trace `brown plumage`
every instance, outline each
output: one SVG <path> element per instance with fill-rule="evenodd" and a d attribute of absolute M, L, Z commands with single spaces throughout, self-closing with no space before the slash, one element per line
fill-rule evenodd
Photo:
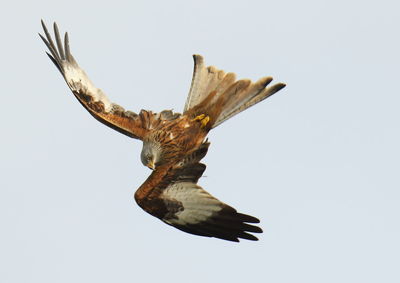
<path fill-rule="evenodd" d="M 156 114 L 151 111 L 141 110 L 139 114 L 129 111 L 110 101 L 100 89 L 96 88 L 76 62 L 70 52 L 68 35 L 66 32 L 63 44 L 56 24 L 54 24 L 55 44 L 42 20 L 45 36 L 40 36 L 50 51 L 48 55 L 61 73 L 72 92 L 85 109 L 95 118 L 106 125 L 130 137 L 144 141 L 141 159 L 143 164 L 153 169 L 152 173 L 135 194 L 135 199 L 141 208 L 168 224 L 188 233 L 239 242 L 239 239 L 258 240 L 252 233 L 261 233 L 262 229 L 252 224 L 260 222 L 257 218 L 239 213 L 233 208 L 215 198 L 196 184 L 206 168 L 200 161 L 207 154 L 209 143 L 206 138 L 209 131 L 233 116 L 270 96 L 284 87 L 282 82 L 268 87 L 273 78 L 265 77 L 254 83 L 249 80 L 236 80 L 235 73 L 227 73 L 212 66 L 206 67 L 203 58 L 199 55 L 194 55 L 195 66 L 190 91 L 182 114 L 166 110 Z"/>

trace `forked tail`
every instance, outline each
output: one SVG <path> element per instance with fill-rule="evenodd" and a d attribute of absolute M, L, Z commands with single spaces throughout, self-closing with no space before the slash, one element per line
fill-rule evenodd
<path fill-rule="evenodd" d="M 197 55 L 193 55 L 195 64 L 190 91 L 185 106 L 184 113 L 189 113 L 194 116 L 202 114 L 210 115 L 210 120 L 211 128 L 215 128 L 228 119 L 272 95 L 286 86 L 282 83 L 278 83 L 268 87 L 273 77 L 263 77 L 254 83 L 247 79 L 237 80 L 235 73 L 227 73 L 212 66 L 205 67 L 203 56 Z"/>

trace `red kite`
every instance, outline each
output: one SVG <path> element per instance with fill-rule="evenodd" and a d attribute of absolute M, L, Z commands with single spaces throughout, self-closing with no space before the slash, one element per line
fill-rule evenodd
<path fill-rule="evenodd" d="M 144 165 L 152 169 L 152 173 L 135 194 L 135 200 L 142 209 L 166 223 L 188 233 L 239 242 L 239 238 L 250 240 L 258 240 L 252 233 L 262 233 L 262 229 L 248 223 L 259 223 L 258 218 L 237 212 L 234 208 L 220 201 L 196 184 L 207 167 L 199 161 L 206 155 L 210 144 L 206 138 L 209 131 L 228 119 L 279 91 L 286 85 L 280 82 L 269 87 L 272 77 L 263 77 L 254 83 L 247 79 L 237 80 L 234 73 L 227 73 L 212 66 L 206 67 L 202 56 L 194 55 L 194 71 L 190 91 L 182 114 L 167 110 L 157 113 L 141 109 L 139 114 L 129 111 L 110 101 L 106 95 L 92 83 L 84 71 L 79 66 L 70 52 L 68 36 L 67 32 L 62 43 L 57 25 L 54 23 L 55 43 L 42 20 L 45 37 L 39 34 L 49 50 L 48 56 L 60 71 L 73 94 L 87 111 L 95 118 L 104 124 L 130 137 L 144 141 L 140 159 Z"/>

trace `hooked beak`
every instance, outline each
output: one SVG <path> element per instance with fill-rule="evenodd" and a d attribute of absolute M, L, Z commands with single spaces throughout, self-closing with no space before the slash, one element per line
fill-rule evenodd
<path fill-rule="evenodd" d="M 152 161 L 149 161 L 148 165 L 147 163 L 147 167 L 151 169 L 151 170 L 155 170 L 155 165 L 154 161 L 150 160 Z"/>

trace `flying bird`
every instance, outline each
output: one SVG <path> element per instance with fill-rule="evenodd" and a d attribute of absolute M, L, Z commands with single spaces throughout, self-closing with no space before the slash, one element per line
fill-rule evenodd
<path fill-rule="evenodd" d="M 237 212 L 234 208 L 218 200 L 197 184 L 207 166 L 199 161 L 207 154 L 210 143 L 207 138 L 208 132 L 235 115 L 263 100 L 286 86 L 282 83 L 271 85 L 272 77 L 263 77 L 256 82 L 246 79 L 237 80 L 235 74 L 205 65 L 203 57 L 199 55 L 194 55 L 194 70 L 190 90 L 182 114 L 167 110 L 157 113 L 143 109 L 137 114 L 111 102 L 104 92 L 93 84 L 83 69 L 81 69 L 71 54 L 68 33 L 61 39 L 58 27 L 54 22 L 54 41 L 42 20 L 44 35 L 39 34 L 49 50 L 47 54 L 61 73 L 75 97 L 92 116 L 104 124 L 125 135 L 142 141 L 141 162 L 152 170 L 151 174 L 136 192 L 134 196 L 137 203 L 142 209 L 166 223 L 187 233 L 238 242 L 239 238 L 250 240 L 259 240 L 252 233 L 262 233 L 262 229 L 254 224 L 261 222 L 255 217 Z"/>

